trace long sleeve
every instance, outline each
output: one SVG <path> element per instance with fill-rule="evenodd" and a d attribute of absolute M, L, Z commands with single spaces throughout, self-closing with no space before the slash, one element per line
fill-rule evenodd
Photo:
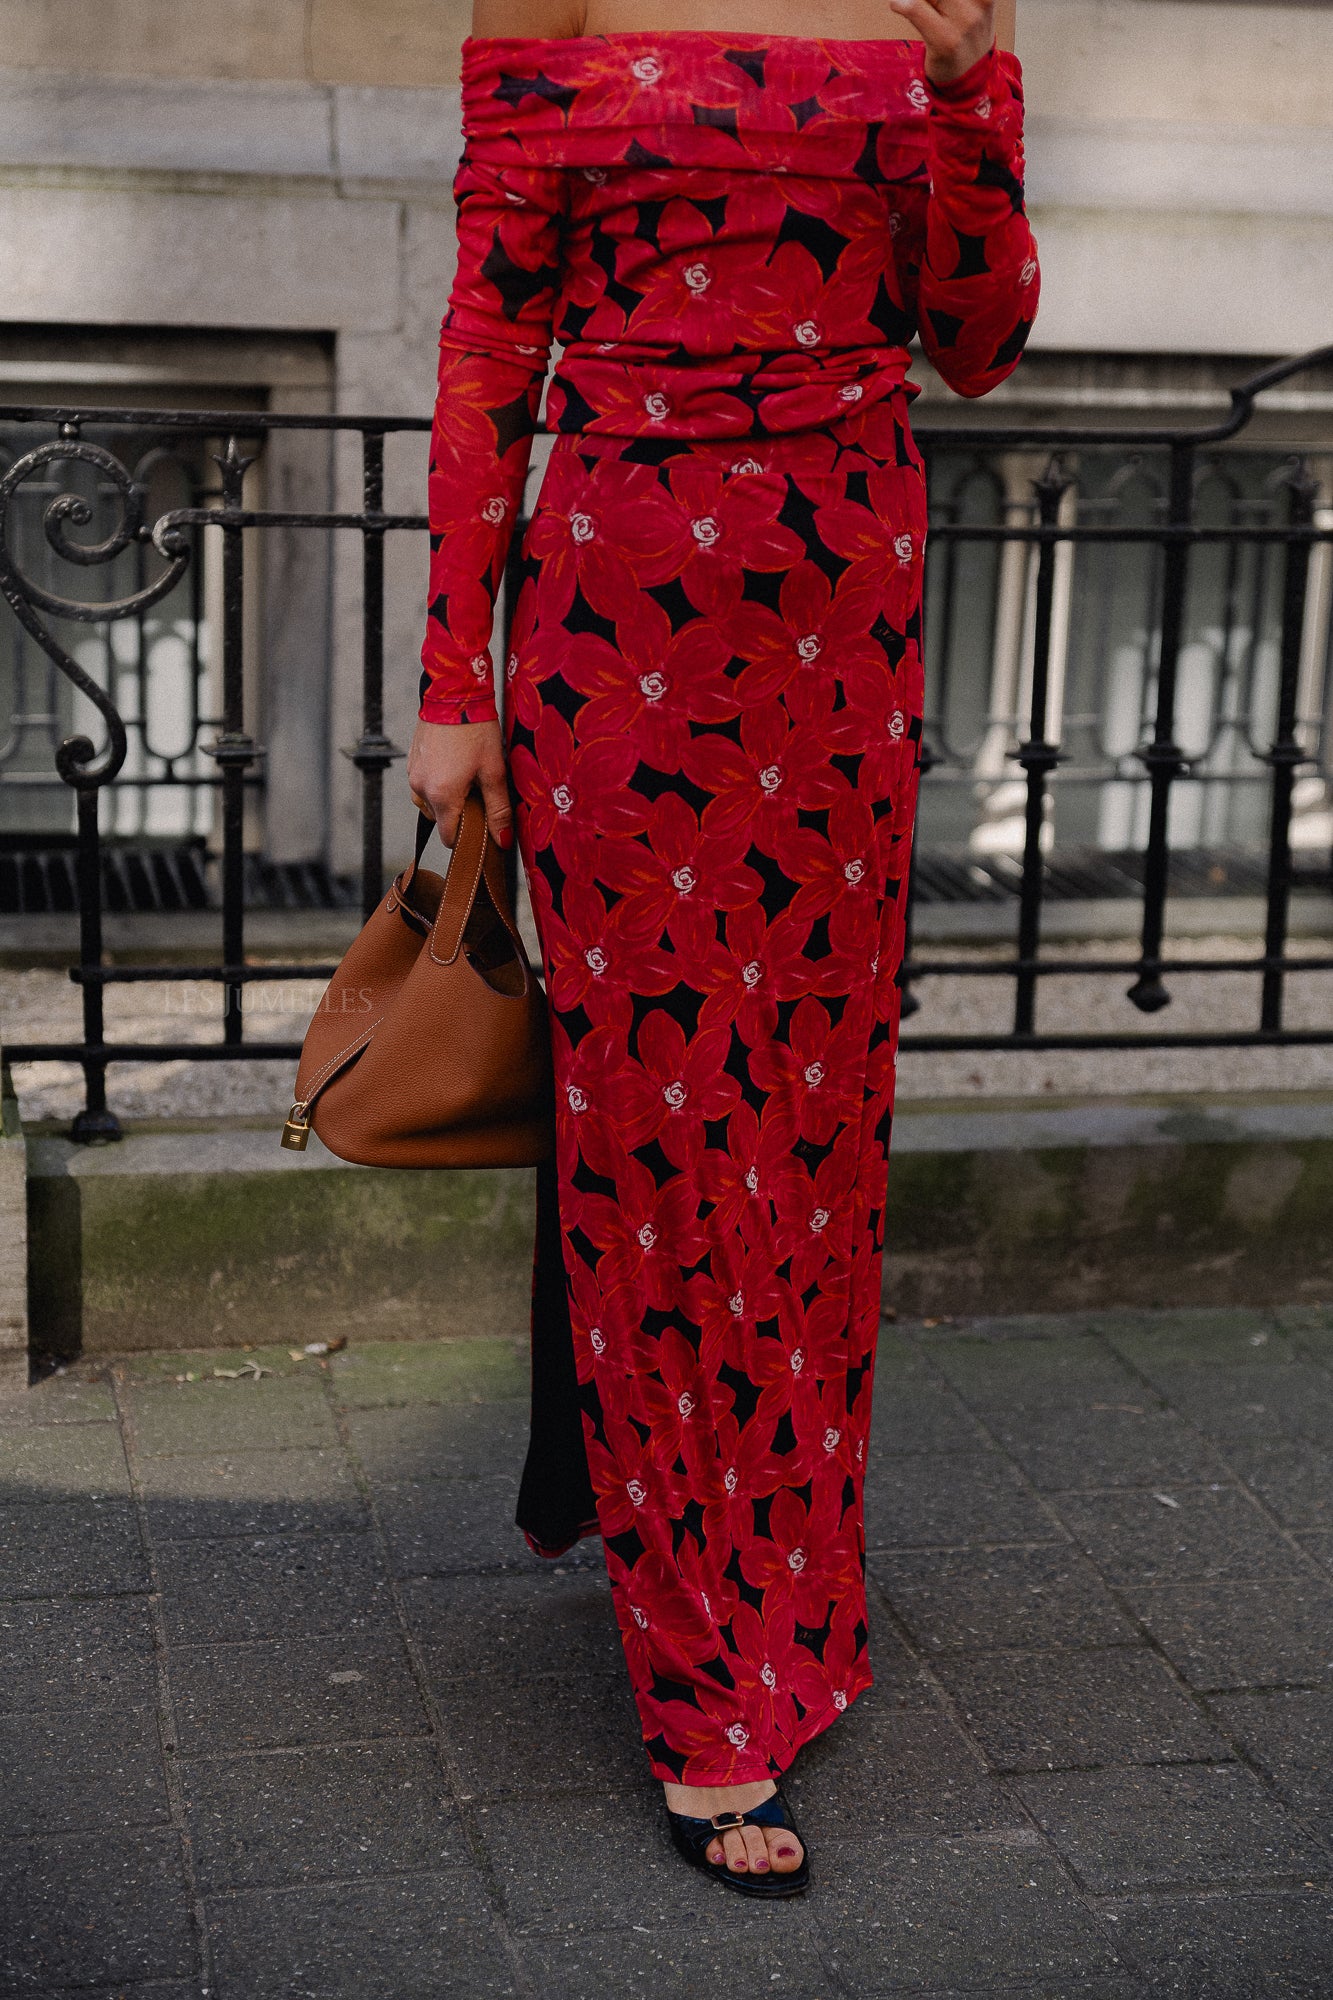
<path fill-rule="evenodd" d="M 924 350 L 942 377 L 958 394 L 981 397 L 1008 376 L 1018 364 L 1036 314 L 1040 282 L 1036 245 L 1024 210 L 1023 103 L 1020 67 L 1014 57 L 994 51 L 947 87 L 927 83 L 931 104 L 928 127 L 929 194 L 918 296 L 919 323 Z"/>
<path fill-rule="evenodd" d="M 440 337 L 440 361 L 429 467 L 430 570 L 420 716 L 429 722 L 475 722 L 496 716 L 489 646 L 497 594 L 516 517 L 520 509 L 551 339 L 552 316 L 558 281 L 565 178 L 559 169 L 492 164 L 466 151 L 454 182 L 458 208 L 458 265 Z"/>

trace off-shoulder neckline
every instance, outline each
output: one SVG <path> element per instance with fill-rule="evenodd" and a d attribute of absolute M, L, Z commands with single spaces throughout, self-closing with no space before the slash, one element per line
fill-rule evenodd
<path fill-rule="evenodd" d="M 924 60 L 925 43 L 898 37 L 850 37 L 802 36 L 780 33 L 766 34 L 761 31 L 734 31 L 706 29 L 666 29 L 662 30 L 626 30 L 574 36 L 467 36 L 462 43 L 462 50 L 507 47 L 579 48 L 597 44 L 643 42 L 654 44 L 696 41 L 737 47 L 749 43 L 770 47 L 782 45 L 809 48 L 851 48 L 902 49 L 916 61 Z"/>

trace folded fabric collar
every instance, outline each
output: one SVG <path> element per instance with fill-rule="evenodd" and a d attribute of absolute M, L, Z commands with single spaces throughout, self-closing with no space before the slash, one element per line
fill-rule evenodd
<path fill-rule="evenodd" d="M 902 148 L 904 172 L 923 157 L 931 102 L 951 105 L 968 92 L 934 93 L 925 80 L 923 45 L 898 39 L 865 41 L 671 31 L 564 38 L 469 38 L 462 47 L 464 138 L 532 165 L 708 166 L 826 172 L 853 165 L 869 128 L 874 127 L 885 166 L 885 141 Z M 1021 99 L 1020 68 L 1014 56 L 998 52 L 968 75 L 973 95 Z"/>

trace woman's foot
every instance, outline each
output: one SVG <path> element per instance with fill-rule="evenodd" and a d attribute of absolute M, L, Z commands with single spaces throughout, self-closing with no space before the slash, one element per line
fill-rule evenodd
<path fill-rule="evenodd" d="M 803 1860 L 803 1846 L 795 1834 L 783 1827 L 748 1826 L 721 1832 L 707 1849 L 707 1860 L 736 1874 L 768 1875 L 794 1873 Z M 737 1786 L 700 1788 L 667 1783 L 664 1787 L 667 1809 L 672 1812 L 702 1819 L 752 1810 L 775 1795 L 777 1787 L 770 1779 Z"/>

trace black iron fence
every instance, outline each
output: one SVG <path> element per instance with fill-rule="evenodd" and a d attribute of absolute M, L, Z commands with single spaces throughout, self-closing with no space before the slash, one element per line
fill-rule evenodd
<path fill-rule="evenodd" d="M 905 1015 L 921 1009 L 917 986 L 939 976 L 1010 982 L 1013 1024 L 1003 1032 L 931 1034 L 928 1019 L 902 1037 L 904 1049 L 950 1051 L 1333 1045 L 1333 1026 L 1284 1026 L 1284 990 L 1292 973 L 1333 972 L 1333 956 L 1289 953 L 1290 899 L 1297 888 L 1333 889 L 1328 851 L 1298 865 L 1291 832 L 1298 774 L 1329 769 L 1328 601 L 1319 612 L 1311 565 L 1330 562 L 1333 506 L 1319 494 L 1318 447 L 1266 453 L 1259 500 L 1224 455 L 1241 447 L 1262 393 L 1333 360 L 1332 348 L 1273 367 L 1234 391 L 1226 420 L 1197 428 L 919 426 L 931 476 L 932 529 L 927 576 L 932 697 L 923 749 L 927 800 L 949 783 L 975 785 L 975 758 L 958 750 L 948 694 L 969 645 L 995 650 L 999 562 L 1020 565 L 1011 603 L 1010 715 L 983 714 L 1013 772 L 1013 953 L 927 959 L 910 948 L 902 973 Z M 296 1060 L 297 1043 L 246 1039 L 245 992 L 251 981 L 315 977 L 332 968 L 253 962 L 247 955 L 247 800 L 263 789 L 263 750 L 252 731 L 246 667 L 247 540 L 257 531 L 347 532 L 361 539 L 361 730 L 347 751 L 360 776 L 360 905 L 368 915 L 384 891 L 384 775 L 400 752 L 384 730 L 385 537 L 425 533 L 425 517 L 384 511 L 386 440 L 429 428 L 425 420 L 62 407 L 0 408 L 0 425 L 23 446 L 0 477 L 0 584 L 29 650 L 95 721 L 52 744 L 56 775 L 72 796 L 80 950 L 69 975 L 82 988 L 82 1038 L 10 1045 L 14 1062 L 79 1062 L 87 1099 L 72 1128 L 80 1140 L 113 1139 L 121 1129 L 107 1099 L 107 1068 L 116 1062 Z M 111 966 L 103 953 L 107 798 L 148 786 L 216 799 L 219 954 L 197 965 Z M 1172 802 L 1199 785 L 1263 788 L 1267 826 L 1254 858 L 1264 906 L 1263 951 L 1249 958 L 1173 958 L 1164 951 L 1173 859 Z M 1092 782 L 1143 801 L 1141 843 L 1124 856 L 1142 905 L 1136 958 L 1063 957 L 1042 949 L 1043 913 L 1052 892 L 1051 805 Z M 1096 591 L 1132 572 L 1144 589 L 1132 738 L 1090 763 L 1060 741 L 1072 647 L 1087 669 L 1109 627 Z M 246 505 L 245 471 L 282 430 L 346 434 L 360 442 L 361 506 L 352 512 L 267 509 Z M 211 982 L 222 989 L 221 1034 L 213 1043 L 107 1040 L 103 998 L 109 984 L 169 979 Z M 175 749 L 154 746 L 149 715 L 149 619 L 184 589 L 191 602 L 180 643 L 193 646 L 184 727 Z M 1193 1032 L 1156 1025 L 1175 974 L 1256 974 L 1259 1018 L 1248 1028 Z M 1127 1001 L 1143 1020 L 1097 1034 L 1037 1026 L 1042 982 L 1069 973 L 1125 978 Z M 1183 655 L 1200 642 L 1199 573 L 1212 562 L 1209 642 L 1218 667 L 1213 711 L 1198 743 L 1179 741 Z M 220 538 L 215 713 L 200 703 L 203 533 Z M 50 773 L 13 753 L 26 725 L 18 655 L 8 745 L 0 740 L 0 785 L 50 785 Z M 1009 453 L 1009 489 L 978 505 L 970 464 L 990 468 Z M 62 565 L 99 572 L 111 585 L 98 597 L 58 588 Z M 68 632 L 96 632 L 104 670 Z M 76 534 L 96 527 L 110 502 L 115 518 L 97 541 Z M 40 720 L 49 727 L 59 705 L 47 698 Z"/>

